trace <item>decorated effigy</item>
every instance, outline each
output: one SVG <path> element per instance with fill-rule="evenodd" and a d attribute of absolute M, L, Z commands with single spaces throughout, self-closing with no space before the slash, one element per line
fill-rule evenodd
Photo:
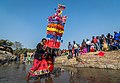
<path fill-rule="evenodd" d="M 62 16 L 63 9 L 64 11 L 66 7 L 64 5 L 58 4 L 58 8 L 54 10 L 56 11 L 54 15 L 53 13 L 53 15 L 48 17 L 48 19 L 47 32 L 46 31 L 47 37 L 46 35 L 47 39 L 46 46 L 50 48 L 60 48 L 61 41 L 62 42 L 63 42 L 62 38 L 64 31 L 64 27 L 66 22 L 67 16 L 63 15 Z"/>

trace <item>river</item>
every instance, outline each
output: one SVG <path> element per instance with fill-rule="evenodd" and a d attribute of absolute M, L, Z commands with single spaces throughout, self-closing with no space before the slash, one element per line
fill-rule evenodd
<path fill-rule="evenodd" d="M 15 63 L 11 63 L 7 65 L 5 65 L 0 67 L 0 83 L 116 83 L 120 83 L 120 70 L 114 70 L 100 69 L 84 68 L 75 68 L 67 67 L 63 67 L 60 65 L 55 65 L 55 70 L 51 76 L 50 77 L 42 78 L 38 80 L 31 79 L 29 82 L 26 81 L 26 77 L 27 73 L 29 70 L 29 68 L 33 65 L 29 64 L 25 64 Z"/>

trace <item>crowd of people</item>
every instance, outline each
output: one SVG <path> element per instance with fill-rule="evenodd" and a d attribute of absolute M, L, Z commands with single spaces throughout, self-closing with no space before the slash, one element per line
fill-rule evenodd
<path fill-rule="evenodd" d="M 97 37 L 93 36 L 92 37 L 91 41 L 90 39 L 85 39 L 87 40 L 83 39 L 83 40 L 81 44 L 81 45 L 77 43 L 74 41 L 73 42 L 73 46 L 70 41 L 68 44 L 69 55 L 71 55 L 71 57 L 74 53 L 75 57 L 79 55 L 81 55 L 85 53 L 91 52 L 102 51 L 109 51 L 116 50 L 120 49 L 120 32 L 114 32 L 114 35 L 111 35 L 109 32 L 106 36 L 103 34 L 100 36 L 95 36 Z"/>
<path fill-rule="evenodd" d="M 27 50 L 23 53 L 17 53 L 19 54 L 15 53 L 16 56 L 15 61 L 21 63 L 27 63 L 25 62 L 30 63 L 32 62 L 34 57 L 33 54 L 34 53 L 31 53 L 27 52 Z"/>

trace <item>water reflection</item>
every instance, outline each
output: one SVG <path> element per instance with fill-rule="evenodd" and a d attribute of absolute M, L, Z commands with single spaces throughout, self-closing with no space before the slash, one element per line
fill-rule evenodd
<path fill-rule="evenodd" d="M 16 64 L 16 69 L 19 69 L 20 67 L 20 63 Z"/>
<path fill-rule="evenodd" d="M 49 78 L 45 80 L 45 83 L 53 83 L 53 81 L 52 77 L 47 77 Z"/>
<path fill-rule="evenodd" d="M 74 72 L 70 71 L 69 70 L 70 79 L 70 83 L 74 83 L 74 78 L 73 80 L 74 76 Z"/>
<path fill-rule="evenodd" d="M 28 72 L 30 67 L 32 66 L 31 64 L 23 63 L 14 63 L 1 67 L 0 68 L 0 83 L 116 83 L 120 83 L 120 70 L 114 70 L 98 69 L 82 68 L 76 68 L 66 67 L 56 66 L 54 70 L 50 76 L 44 77 L 40 77 L 42 78 L 35 80 L 36 79 L 32 79 L 28 82 L 26 81 L 26 77 L 27 73 Z"/>
<path fill-rule="evenodd" d="M 23 63 L 23 69 L 21 70 L 25 71 L 26 69 L 26 65 L 27 64 Z"/>
<path fill-rule="evenodd" d="M 59 67 L 56 68 L 54 68 L 53 72 L 50 75 L 44 75 L 39 77 L 31 77 L 30 80 L 28 81 L 28 83 L 32 83 L 32 81 L 33 81 L 33 83 L 43 83 L 44 82 L 44 83 L 55 83 L 53 80 L 54 78 L 59 78 L 61 76 L 61 72 L 63 72 L 63 69 Z M 33 80 L 34 80 L 34 81 Z"/>
<path fill-rule="evenodd" d="M 59 78 L 59 77 L 61 74 L 61 68 L 57 67 L 59 68 L 54 68 L 54 69 L 52 73 L 52 74 L 54 77 L 55 78 Z"/>
<path fill-rule="evenodd" d="M 120 70 L 112 70 L 100 69 L 96 69 L 82 68 L 77 69 L 75 68 L 67 68 L 68 72 L 69 72 L 70 78 L 69 82 L 72 83 L 120 83 Z"/>
<path fill-rule="evenodd" d="M 53 78 L 51 77 L 47 77 L 47 78 L 40 80 L 42 79 L 38 79 L 32 82 L 33 83 L 44 83 L 42 82 L 47 83 L 54 83 L 53 80 Z M 31 83 L 29 80 L 27 83 Z"/>

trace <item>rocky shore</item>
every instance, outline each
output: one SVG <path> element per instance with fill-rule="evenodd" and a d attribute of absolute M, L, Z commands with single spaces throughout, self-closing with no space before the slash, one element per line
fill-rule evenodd
<path fill-rule="evenodd" d="M 0 49 L 0 66 L 6 64 L 15 60 L 16 56 L 8 52 L 4 51 L 1 51 Z"/>
<path fill-rule="evenodd" d="M 85 68 L 95 68 L 110 69 L 120 69 L 120 50 L 117 51 L 115 51 L 105 52 L 104 56 L 100 56 L 96 55 L 100 52 L 95 52 L 87 53 L 83 55 L 75 57 L 74 57 L 70 59 L 67 58 L 68 55 L 61 56 L 56 58 L 55 61 L 55 63 L 59 63 L 63 65 L 64 66 L 78 67 L 81 68 L 79 67 L 83 68 L 87 67 Z"/>

